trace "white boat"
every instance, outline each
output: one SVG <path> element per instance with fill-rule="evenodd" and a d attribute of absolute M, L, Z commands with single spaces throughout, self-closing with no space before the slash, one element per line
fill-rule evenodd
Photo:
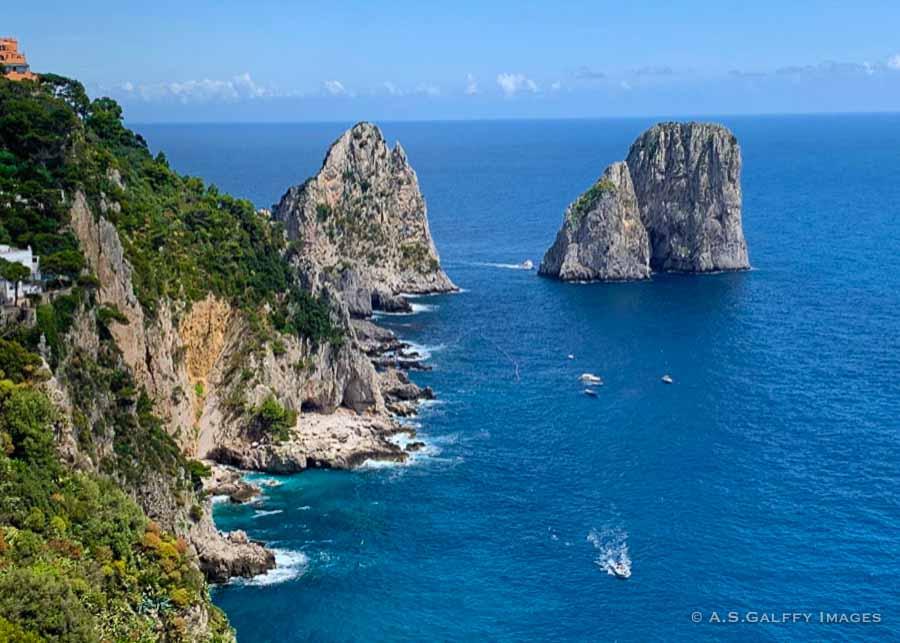
<path fill-rule="evenodd" d="M 520 264 L 520 268 L 526 270 L 531 270 L 535 267 L 534 266 L 533 262 L 530 260 L 526 260 Z"/>
<path fill-rule="evenodd" d="M 589 395 L 587 396 L 596 397 L 598 393 L 594 390 L 589 388 L 585 388 L 587 389 L 584 389 L 584 394 Z"/>
<path fill-rule="evenodd" d="M 670 375 L 666 374 L 660 379 L 665 383 L 668 384 L 672 384 L 674 381 Z"/>
<path fill-rule="evenodd" d="M 576 359 L 574 354 L 568 354 L 567 357 L 567 359 L 572 360 Z"/>
<path fill-rule="evenodd" d="M 581 381 L 589 385 L 601 385 L 604 383 L 600 377 L 590 373 L 583 373 L 580 377 Z"/>
<path fill-rule="evenodd" d="M 631 575 L 631 567 L 620 561 L 609 561 L 607 568 L 609 573 L 620 579 L 628 579 Z"/>

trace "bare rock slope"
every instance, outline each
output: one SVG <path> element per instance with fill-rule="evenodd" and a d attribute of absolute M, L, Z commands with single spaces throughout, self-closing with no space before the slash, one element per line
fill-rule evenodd
<path fill-rule="evenodd" d="M 669 122 L 656 125 L 642 134 L 631 147 L 626 161 L 612 164 L 598 182 L 567 209 L 564 222 L 555 242 L 545 255 L 540 268 L 540 274 L 568 281 L 614 281 L 648 279 L 651 270 L 696 273 L 750 268 L 741 219 L 741 153 L 737 140 L 727 128 L 718 124 Z"/>
<path fill-rule="evenodd" d="M 330 148 L 319 173 L 301 184 L 290 188 L 273 210 L 273 217 L 284 224 L 288 236 L 297 246 L 295 260 L 311 289 L 330 283 L 340 294 L 352 315 L 365 316 L 375 307 L 388 310 L 404 306 L 397 298 L 403 293 L 437 293 L 457 289 L 441 268 L 438 255 L 429 230 L 425 201 L 419 189 L 417 177 L 399 143 L 391 150 L 378 127 L 369 123 L 359 123 L 342 135 Z"/>
<path fill-rule="evenodd" d="M 563 224 L 552 247 L 547 252 L 539 268 L 539 274 L 550 276 L 569 281 L 582 281 L 599 280 L 608 281 L 645 279 L 649 277 L 649 247 L 647 233 L 641 222 L 636 199 L 627 164 L 618 162 L 607 168 L 602 177 L 586 192 L 568 207 Z"/>
<path fill-rule="evenodd" d="M 748 251 L 743 232 L 741 215 L 742 197 L 740 179 L 742 159 L 737 139 L 726 127 L 717 124 L 668 122 L 656 125 L 642 134 L 631 147 L 627 160 L 644 224 L 649 234 L 651 248 L 650 267 L 656 271 L 701 272 L 749 269 Z"/>

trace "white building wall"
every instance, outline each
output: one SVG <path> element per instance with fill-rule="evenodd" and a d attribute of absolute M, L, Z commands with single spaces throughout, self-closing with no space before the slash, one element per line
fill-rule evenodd
<path fill-rule="evenodd" d="M 28 284 L 21 283 L 19 287 L 19 294 L 20 298 L 25 295 L 32 294 L 38 294 L 43 291 L 39 283 L 41 277 L 39 263 L 39 258 L 33 255 L 31 247 L 20 249 L 0 244 L 0 258 L 10 262 L 18 263 L 29 268 L 31 272 L 31 279 L 36 283 Z M 15 296 L 15 283 L 0 279 L 0 295 L 5 303 L 13 303 Z"/>

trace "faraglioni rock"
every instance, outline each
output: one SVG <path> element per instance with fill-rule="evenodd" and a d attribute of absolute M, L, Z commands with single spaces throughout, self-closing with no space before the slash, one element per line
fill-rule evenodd
<path fill-rule="evenodd" d="M 609 167 L 599 181 L 567 209 L 563 226 L 541 263 L 540 274 L 568 281 L 614 281 L 647 279 L 652 270 L 694 273 L 748 269 L 750 264 L 741 221 L 741 154 L 736 138 L 726 127 L 717 124 L 668 122 L 656 125 L 642 134 L 631 147 L 626 161 L 616 163 Z"/>
<path fill-rule="evenodd" d="M 640 214 L 628 167 L 624 162 L 618 162 L 608 167 L 596 183 L 567 208 L 564 222 L 553 245 L 545 255 L 539 269 L 539 274 L 570 281 L 602 280 L 607 281 L 638 280 L 650 277 L 648 235 L 640 220 Z"/>
<path fill-rule="evenodd" d="M 425 201 L 419 189 L 417 178 L 399 142 L 391 151 L 378 127 L 363 121 L 344 133 L 330 148 L 319 172 L 302 184 L 290 188 L 273 210 L 273 217 L 284 224 L 288 237 L 296 246 L 295 261 L 311 289 L 328 284 L 340 293 L 351 314 L 365 317 L 373 307 L 403 309 L 406 303 L 397 299 L 402 293 L 422 294 L 455 291 L 456 287 L 441 268 L 438 255 L 429 230 Z"/>
<path fill-rule="evenodd" d="M 627 160 L 643 221 L 649 235 L 651 249 L 650 268 L 660 271 L 699 272 L 746 269 L 750 267 L 741 218 L 741 152 L 736 138 L 729 129 L 719 124 L 666 122 L 656 125 L 642 134 L 631 147 Z"/>

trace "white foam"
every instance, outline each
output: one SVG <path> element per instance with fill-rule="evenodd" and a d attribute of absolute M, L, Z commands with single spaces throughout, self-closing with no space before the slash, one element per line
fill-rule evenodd
<path fill-rule="evenodd" d="M 404 340 L 404 343 L 407 344 L 408 348 L 403 349 L 403 352 L 414 352 L 418 354 L 418 357 L 404 357 L 401 359 L 412 361 L 423 361 L 431 359 L 433 353 L 442 351 L 446 347 L 442 344 L 430 345 L 424 345 Z"/>
<path fill-rule="evenodd" d="M 503 263 L 497 263 L 483 262 L 476 264 L 482 266 L 502 269 L 530 271 L 534 269 L 533 265 L 529 267 L 520 263 L 521 264 Z"/>
<path fill-rule="evenodd" d="M 272 488 L 281 486 L 283 483 L 282 481 L 272 478 L 261 478 L 257 479 L 254 479 L 254 482 L 263 487 L 268 487 Z"/>
<path fill-rule="evenodd" d="M 606 571 L 610 575 L 615 576 L 614 566 L 624 567 L 630 574 L 631 564 L 627 542 L 627 533 L 621 529 L 605 528 L 603 530 L 591 529 L 586 538 L 598 553 L 593 562 Z"/>
<path fill-rule="evenodd" d="M 211 499 L 212 504 L 219 504 L 224 503 L 229 501 L 229 495 L 214 495 Z"/>
<path fill-rule="evenodd" d="M 377 318 L 385 316 L 408 316 L 417 314 L 423 312 L 431 312 L 437 309 L 439 307 L 434 304 L 424 304 L 412 302 L 410 303 L 411 311 L 400 311 L 396 312 L 378 311 L 373 314 L 373 318 Z"/>
<path fill-rule="evenodd" d="M 389 441 L 404 449 L 412 442 L 424 442 L 424 446 L 415 451 L 407 453 L 407 458 L 403 462 L 384 460 L 368 459 L 356 468 L 360 470 L 405 469 L 428 459 L 434 458 L 441 453 L 441 449 L 436 445 L 434 440 L 426 439 L 421 436 L 410 437 L 407 433 L 398 433 L 388 437 Z"/>
<path fill-rule="evenodd" d="M 272 510 L 255 510 L 253 518 L 279 514 L 284 511 L 280 509 L 274 509 Z"/>
<path fill-rule="evenodd" d="M 309 558 L 304 552 L 281 549 L 271 549 L 275 555 L 276 567 L 265 574 L 248 579 L 236 579 L 234 583 L 255 586 L 264 586 L 278 584 L 297 578 L 304 574 L 308 568 Z"/>

